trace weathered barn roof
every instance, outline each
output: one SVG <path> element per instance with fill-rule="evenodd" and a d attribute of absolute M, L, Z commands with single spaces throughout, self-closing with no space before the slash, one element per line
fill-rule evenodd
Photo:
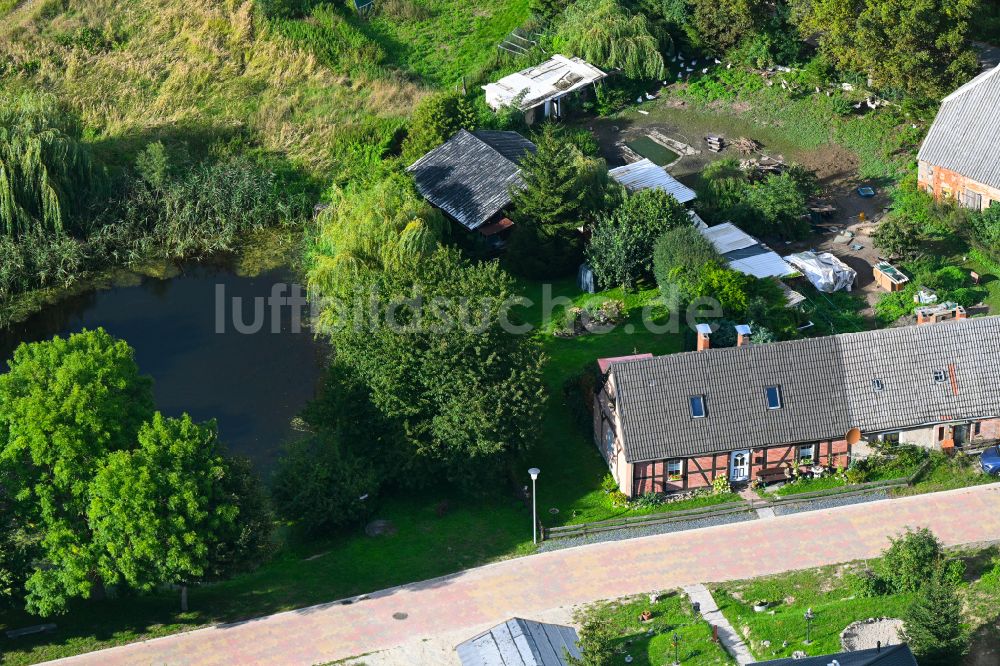
<path fill-rule="evenodd" d="M 657 165 L 647 158 L 636 162 L 609 170 L 609 176 L 618 182 L 630 191 L 637 191 L 649 189 L 660 189 L 671 195 L 681 203 L 687 203 L 697 198 L 695 191 L 679 182 L 662 167 Z"/>
<path fill-rule="evenodd" d="M 1000 188 L 1000 100 L 1000 65 L 981 74 L 959 88 L 943 100 L 939 111 L 918 153 L 918 159 L 956 172 L 977 182 Z"/>
<path fill-rule="evenodd" d="M 1000 317 L 994 316 L 815 338 L 660 356 L 650 360 L 624 361 L 612 364 L 609 373 L 614 377 L 626 456 L 630 462 L 689 456 L 768 445 L 844 438 L 853 427 L 865 433 L 894 431 L 942 421 L 1000 416 L 1000 384 L 994 380 L 1000 372 Z M 765 388 L 779 386 L 783 407 L 768 410 Z M 704 396 L 705 418 L 691 417 L 690 396 Z"/>
<path fill-rule="evenodd" d="M 730 222 L 714 226 L 699 229 L 702 234 L 727 261 L 732 269 L 757 278 L 794 276 L 798 271 L 765 245 Z"/>
<path fill-rule="evenodd" d="M 526 110 L 542 104 L 546 101 L 576 90 L 606 77 L 606 73 L 583 60 L 576 57 L 570 58 L 556 54 L 546 61 L 538 65 L 507 76 L 496 82 L 483 86 L 487 103 L 495 110 L 512 105 L 517 98 L 522 95 L 519 105 L 520 110 Z"/>
<path fill-rule="evenodd" d="M 792 658 L 785 658 L 763 662 L 757 662 L 749 666 L 829 666 L 834 663 L 840 666 L 917 666 L 917 662 L 907 644 L 900 644 L 881 648 L 863 650 L 796 659 Z"/>
<path fill-rule="evenodd" d="M 548 624 L 517 618 L 513 618 L 457 646 L 456 651 L 463 666 L 567 666 L 566 652 L 578 659 L 582 656 L 577 644 L 578 637 L 574 629 L 567 626 Z"/>
<path fill-rule="evenodd" d="M 423 156 L 406 170 L 413 175 L 417 189 L 428 201 L 470 230 L 474 230 L 488 222 L 511 202 L 510 189 L 521 185 L 519 162 L 526 153 L 535 150 L 534 144 L 516 132 L 486 131 L 469 132 L 462 129 L 446 142 Z"/>

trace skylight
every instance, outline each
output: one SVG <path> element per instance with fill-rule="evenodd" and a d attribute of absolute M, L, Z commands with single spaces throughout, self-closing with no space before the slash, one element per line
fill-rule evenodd
<path fill-rule="evenodd" d="M 779 386 L 770 386 L 765 388 L 768 409 L 773 410 L 782 409 L 782 400 L 781 391 Z"/>
<path fill-rule="evenodd" d="M 701 395 L 690 396 L 690 404 L 691 414 L 693 418 L 703 418 L 706 416 L 705 405 L 705 398 Z"/>
<path fill-rule="evenodd" d="M 880 392 L 884 390 L 884 385 L 883 380 L 877 378 L 872 380 L 872 387 L 876 392 Z"/>
<path fill-rule="evenodd" d="M 947 379 L 947 373 L 943 370 L 935 370 L 933 375 L 935 383 L 944 383 Z"/>

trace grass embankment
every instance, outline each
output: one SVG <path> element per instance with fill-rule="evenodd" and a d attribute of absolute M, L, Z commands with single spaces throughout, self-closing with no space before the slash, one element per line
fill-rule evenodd
<path fill-rule="evenodd" d="M 713 594 L 724 615 L 743 636 L 754 655 L 761 660 L 788 657 L 796 650 L 804 650 L 809 654 L 827 654 L 841 651 L 840 633 L 852 622 L 873 617 L 900 617 L 913 600 L 911 594 L 892 594 L 874 597 L 865 597 L 858 594 L 852 585 L 853 574 L 863 569 L 864 563 L 849 563 L 743 581 L 720 584 L 713 587 Z M 959 592 L 964 601 L 966 621 L 974 632 L 994 621 L 1000 614 L 1000 597 L 991 576 L 983 577 L 998 549 L 994 548 L 959 553 L 967 565 L 966 579 Z M 806 630 L 805 611 L 811 607 L 814 614 L 810 629 L 811 645 L 805 646 Z M 769 602 L 769 610 L 758 613 L 752 609 L 757 600 Z"/>
<path fill-rule="evenodd" d="M 615 637 L 614 644 L 622 654 L 618 663 L 624 663 L 625 655 L 630 655 L 634 666 L 657 666 L 674 662 L 675 652 L 673 637 L 676 632 L 678 640 L 676 655 L 685 666 L 704 666 L 735 663 L 719 644 L 712 641 L 711 626 L 692 610 L 685 596 L 674 592 L 652 604 L 645 595 L 596 604 L 585 609 L 578 618 L 584 622 L 598 622 L 612 631 Z M 647 609 L 652 613 L 652 620 L 642 623 L 638 616 Z"/>

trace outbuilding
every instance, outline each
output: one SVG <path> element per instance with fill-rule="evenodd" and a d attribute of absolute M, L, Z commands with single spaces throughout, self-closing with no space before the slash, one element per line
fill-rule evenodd
<path fill-rule="evenodd" d="M 568 57 L 556 54 L 546 61 L 535 66 L 507 76 L 497 81 L 483 86 L 486 102 L 495 111 L 514 106 L 523 111 L 528 124 L 547 118 L 560 118 L 564 112 L 564 100 L 569 96 L 580 92 L 606 77 L 606 73 L 578 57 Z"/>

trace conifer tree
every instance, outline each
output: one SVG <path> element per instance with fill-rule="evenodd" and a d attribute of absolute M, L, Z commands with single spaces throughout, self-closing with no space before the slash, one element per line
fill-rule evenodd
<path fill-rule="evenodd" d="M 956 593 L 955 585 L 946 575 L 946 568 L 939 563 L 931 576 L 918 591 L 916 598 L 903 615 L 904 627 L 903 639 L 908 643 L 922 666 L 948 665 L 958 663 L 962 655 L 967 651 L 968 639 L 966 630 L 962 623 L 961 603 Z"/>

